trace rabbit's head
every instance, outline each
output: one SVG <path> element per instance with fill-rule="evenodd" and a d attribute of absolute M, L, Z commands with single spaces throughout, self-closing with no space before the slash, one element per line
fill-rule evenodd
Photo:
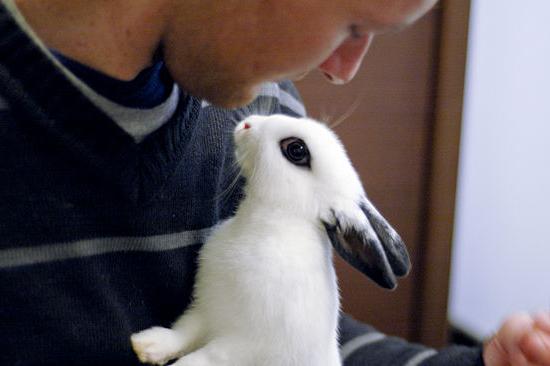
<path fill-rule="evenodd" d="M 410 263 L 406 248 L 399 236 L 368 200 L 358 176 L 337 136 L 325 125 L 306 118 L 299 119 L 281 115 L 266 116 L 250 116 L 238 124 L 234 133 L 237 161 L 246 180 L 245 192 L 248 203 L 263 203 L 287 216 L 298 215 L 324 227 L 336 251 L 349 263 L 385 288 L 393 288 L 397 285 L 396 276 L 403 276 L 409 271 Z"/>

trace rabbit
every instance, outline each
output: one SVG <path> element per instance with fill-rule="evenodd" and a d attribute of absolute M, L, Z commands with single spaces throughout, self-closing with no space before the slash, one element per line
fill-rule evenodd
<path fill-rule="evenodd" d="M 367 199 L 359 178 L 336 135 L 325 125 L 308 118 L 296 118 L 280 115 L 262 116 L 254 115 L 238 123 L 234 131 L 235 155 L 245 181 L 244 197 L 234 216 L 218 226 L 201 249 L 192 305 L 170 328 L 153 327 L 132 335 L 131 340 L 134 350 L 143 363 L 162 364 L 179 357 L 173 365 L 182 366 L 341 366 L 338 341 L 339 295 L 337 280 L 332 260 L 332 247 L 353 266 L 383 287 L 393 289 L 396 285 L 396 277 L 404 276 L 410 268 L 410 261 L 403 241 Z"/>

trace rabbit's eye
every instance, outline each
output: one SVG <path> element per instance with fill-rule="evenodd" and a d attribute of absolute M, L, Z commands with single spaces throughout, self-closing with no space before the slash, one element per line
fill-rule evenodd
<path fill-rule="evenodd" d="M 307 146 L 304 141 L 298 138 L 294 137 L 290 137 L 280 141 L 281 150 L 286 159 L 295 165 L 302 166 L 310 168 L 310 155 Z"/>

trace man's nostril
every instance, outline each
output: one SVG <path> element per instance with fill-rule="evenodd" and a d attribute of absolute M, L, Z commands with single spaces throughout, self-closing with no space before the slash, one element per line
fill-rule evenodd
<path fill-rule="evenodd" d="M 330 80 L 328 81 L 332 81 L 334 80 L 333 76 L 326 72 L 323 72 L 324 76 L 328 79 Z"/>

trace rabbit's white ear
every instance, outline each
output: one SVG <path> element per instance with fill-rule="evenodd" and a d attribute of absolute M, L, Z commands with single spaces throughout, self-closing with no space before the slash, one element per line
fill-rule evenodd
<path fill-rule="evenodd" d="M 323 222 L 331 242 L 337 253 L 351 265 L 384 288 L 392 289 L 397 286 L 396 276 L 400 277 L 406 275 L 410 268 L 410 260 L 405 245 L 400 237 L 369 201 L 364 197 L 354 208 L 353 212 L 346 212 L 342 210 L 331 210 L 332 217 Z"/>

